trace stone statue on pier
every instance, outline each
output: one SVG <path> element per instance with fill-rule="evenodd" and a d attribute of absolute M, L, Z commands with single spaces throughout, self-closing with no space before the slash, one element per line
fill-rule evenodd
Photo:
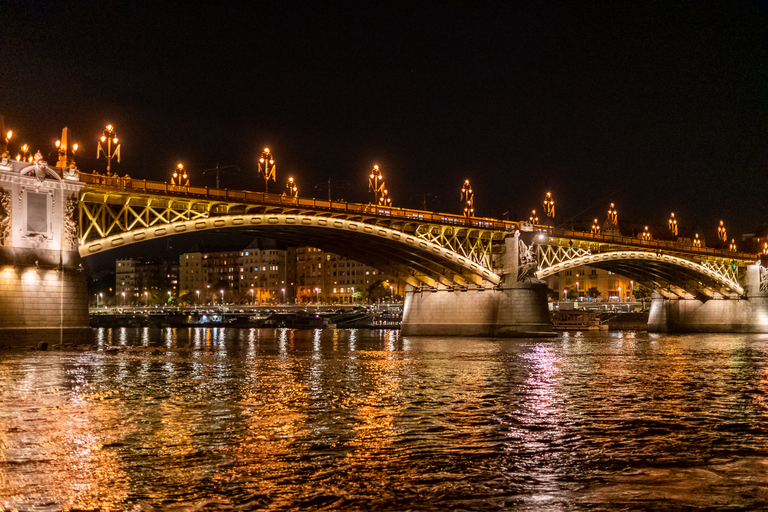
<path fill-rule="evenodd" d="M 0 187 L 0 246 L 4 246 L 9 245 L 11 233 L 11 222 L 12 204 L 11 193 Z"/>
<path fill-rule="evenodd" d="M 760 272 L 759 289 L 761 293 L 768 293 L 768 267 L 764 267 L 761 263 L 759 267 Z"/>
<path fill-rule="evenodd" d="M 530 246 L 527 246 L 521 237 L 518 241 L 518 253 L 519 257 L 518 268 L 518 281 L 531 282 L 540 282 L 534 276 L 537 266 L 537 264 L 534 252 L 534 243 L 532 242 Z"/>
<path fill-rule="evenodd" d="M 68 245 L 73 250 L 77 249 L 79 240 L 78 238 L 76 216 L 78 201 L 77 195 L 73 194 L 66 200 L 63 222 L 63 245 Z"/>

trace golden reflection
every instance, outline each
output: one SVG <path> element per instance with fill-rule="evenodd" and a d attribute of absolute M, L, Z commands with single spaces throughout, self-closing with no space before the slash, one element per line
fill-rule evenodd
<path fill-rule="evenodd" d="M 58 387 L 43 388 L 42 384 L 66 382 L 68 378 L 63 367 L 26 365 L 23 378 L 9 374 L 8 366 L 0 365 L 0 382 L 14 383 L 5 390 L 3 400 L 16 403 L 17 407 L 0 414 L 0 430 L 3 434 L 0 447 L 0 487 L 3 491 L 0 506 L 25 510 L 42 496 L 46 502 L 56 504 L 57 509 L 102 510 L 115 510 L 128 499 L 131 492 L 129 478 L 119 455 L 113 450 L 104 448 L 116 440 L 118 435 L 103 426 L 119 421 L 120 412 L 113 402 L 111 393 L 104 396 L 73 394 Z"/>

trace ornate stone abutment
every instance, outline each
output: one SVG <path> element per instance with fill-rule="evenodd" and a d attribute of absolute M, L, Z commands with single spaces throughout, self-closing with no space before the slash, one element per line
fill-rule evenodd
<path fill-rule="evenodd" d="M 38 337 L 42 340 L 55 339 L 50 333 L 80 332 L 89 328 L 87 279 L 77 249 L 78 237 L 75 215 L 79 191 L 83 185 L 78 179 L 79 174 L 73 163 L 65 168 L 49 167 L 38 151 L 32 161 L 15 161 L 6 151 L 0 158 L 0 346 L 11 346 L 34 343 Z M 67 147 L 62 150 L 67 156 Z"/>

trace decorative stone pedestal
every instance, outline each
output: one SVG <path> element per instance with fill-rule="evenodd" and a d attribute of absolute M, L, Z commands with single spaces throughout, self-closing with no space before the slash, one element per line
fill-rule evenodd
<path fill-rule="evenodd" d="M 0 346 L 23 345 L 21 339 L 34 342 L 34 332 L 44 332 L 45 341 L 56 342 L 50 332 L 82 332 L 89 328 L 87 279 L 77 249 L 78 239 L 76 217 L 79 192 L 83 184 L 71 158 L 72 152 L 68 145 L 68 131 L 65 127 L 59 151 L 59 162 L 64 167 L 49 167 L 38 151 L 32 162 L 11 160 L 5 147 L 0 147 Z"/>

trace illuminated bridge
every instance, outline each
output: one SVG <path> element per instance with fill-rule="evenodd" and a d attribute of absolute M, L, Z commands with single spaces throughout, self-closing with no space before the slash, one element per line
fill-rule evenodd
<path fill-rule="evenodd" d="M 646 241 L 635 238 L 549 228 L 530 224 L 373 205 L 284 196 L 259 192 L 219 190 L 205 187 L 176 186 L 158 182 L 107 177 L 80 173 L 80 180 L 86 184 L 80 192 L 78 211 L 80 254 L 86 256 L 140 242 L 168 236 L 212 230 L 236 229 L 260 236 L 275 238 L 291 244 L 313 246 L 367 263 L 395 276 L 415 287 L 435 287 L 498 286 L 504 281 L 543 278 L 577 266 L 587 265 L 612 271 L 646 285 L 667 297 L 705 298 L 743 296 L 747 264 L 755 261 L 755 255 L 662 241 Z M 517 269 L 506 268 L 500 255 L 506 251 L 506 238 L 519 236 L 536 257 L 535 273 L 521 272 L 525 256 L 519 253 Z"/>
<path fill-rule="evenodd" d="M 312 246 L 369 264 L 408 283 L 402 327 L 405 334 L 525 336 L 552 333 L 544 277 L 585 264 L 624 275 L 655 290 L 648 327 L 657 330 L 691 330 L 768 332 L 768 261 L 754 255 L 683 244 L 564 230 L 530 224 L 373 205 L 284 196 L 257 192 L 222 190 L 81 173 L 64 157 L 58 167 L 49 167 L 38 152 L 34 162 L 16 162 L 3 153 L 0 166 L 0 329 L 87 327 L 87 285 L 79 258 L 163 237 L 217 230 L 233 230 L 276 239 L 296 246 Z"/>

